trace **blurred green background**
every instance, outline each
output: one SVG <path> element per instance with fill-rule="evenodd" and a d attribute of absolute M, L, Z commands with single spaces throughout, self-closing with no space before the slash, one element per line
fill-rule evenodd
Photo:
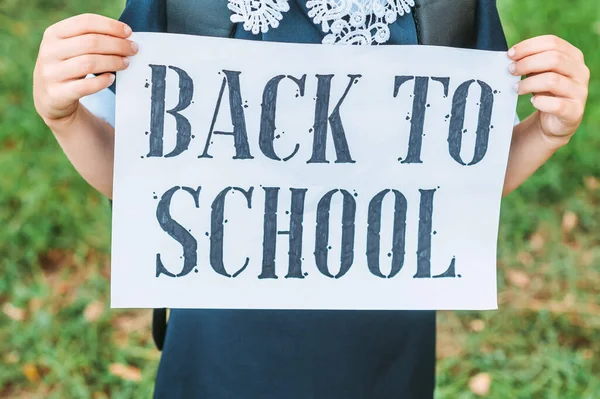
<path fill-rule="evenodd" d="M 124 0 L 0 0 L 0 398 L 150 398 L 159 356 L 150 338 L 150 311 L 109 311 L 109 254 L 110 214 L 106 201 L 77 176 L 51 134 L 34 111 L 31 93 L 32 71 L 42 33 L 47 26 L 63 18 L 86 11 L 118 17 Z M 499 249 L 499 312 L 439 312 L 437 398 L 600 398 L 600 6 L 597 0 L 497 0 L 510 45 L 536 35 L 551 33 L 561 36 L 582 49 L 592 73 L 588 107 L 582 127 L 568 146 L 562 149 L 524 185 L 503 202 Z M 522 98 L 518 111 L 522 118 L 533 111 L 527 98 Z"/>

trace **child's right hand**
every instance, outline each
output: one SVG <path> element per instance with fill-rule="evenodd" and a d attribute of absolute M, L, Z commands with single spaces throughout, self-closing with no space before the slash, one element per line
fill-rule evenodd
<path fill-rule="evenodd" d="M 132 33 L 131 28 L 123 23 L 103 16 L 91 14 L 82 14 L 59 22 L 49 27 L 44 34 L 34 72 L 33 93 L 36 110 L 50 127 L 56 126 L 69 121 L 79 108 L 79 99 L 97 92 L 108 87 L 114 82 L 115 76 L 112 72 L 126 69 L 129 64 L 129 57 L 137 53 L 137 44 L 127 39 Z M 84 78 L 89 74 L 96 74 L 93 78 Z"/>

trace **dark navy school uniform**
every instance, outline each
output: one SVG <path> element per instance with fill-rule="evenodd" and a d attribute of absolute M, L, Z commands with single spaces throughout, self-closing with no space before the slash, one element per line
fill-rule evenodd
<path fill-rule="evenodd" d="M 155 398 L 176 399 L 204 398 L 213 399 L 330 399 L 433 398 L 435 379 L 435 341 L 436 317 L 434 311 L 287 311 L 265 310 L 173 310 L 170 315 L 164 348 L 156 380 Z M 266 41 L 320 43 L 325 33 L 307 15 L 306 0 L 290 0 L 290 10 L 285 13 L 278 28 L 256 35 L 228 22 L 227 0 L 129 0 L 121 18 L 136 31 L 184 33 Z M 430 44 L 506 51 L 506 43 L 494 0 L 420 0 L 410 14 L 405 14 L 390 26 L 390 40 L 385 44 Z"/>

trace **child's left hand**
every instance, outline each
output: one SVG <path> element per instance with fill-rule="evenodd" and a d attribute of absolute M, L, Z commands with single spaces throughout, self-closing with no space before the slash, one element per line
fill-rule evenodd
<path fill-rule="evenodd" d="M 509 68 L 510 72 L 515 76 L 526 75 L 527 77 L 518 83 L 516 90 L 519 95 L 534 93 L 532 100 L 534 107 L 538 110 L 537 115 L 540 129 L 543 135 L 559 146 L 566 144 L 581 123 L 587 98 L 590 75 L 590 69 L 585 65 L 583 53 L 579 49 L 562 39 L 555 36 L 548 35 L 531 38 L 513 46 L 507 54 L 513 61 Z"/>

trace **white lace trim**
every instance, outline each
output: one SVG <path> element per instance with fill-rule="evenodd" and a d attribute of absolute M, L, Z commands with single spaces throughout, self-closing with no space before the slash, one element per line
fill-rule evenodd
<path fill-rule="evenodd" d="M 320 24 L 323 31 L 326 35 L 322 42 L 328 44 L 349 44 L 368 45 L 385 43 L 390 37 L 390 30 L 389 25 L 395 22 L 398 17 L 410 12 L 415 0 L 307 0 L 308 14 L 315 24 Z M 235 23 L 243 23 L 244 29 L 253 33 L 266 32 L 271 28 L 277 28 L 283 17 L 283 13 L 289 10 L 288 0 L 228 0 L 228 7 L 232 12 L 231 21 Z"/>

